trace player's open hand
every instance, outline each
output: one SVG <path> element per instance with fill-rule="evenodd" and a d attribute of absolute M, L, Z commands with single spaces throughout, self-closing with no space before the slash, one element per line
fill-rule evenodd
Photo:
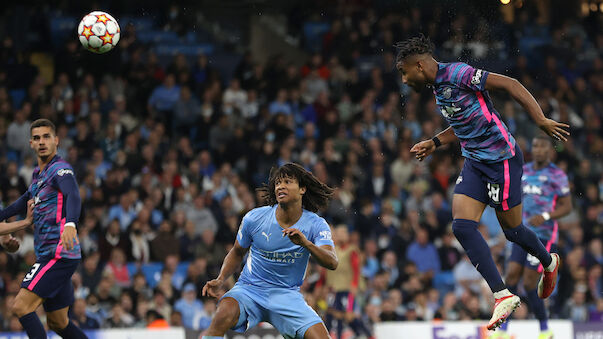
<path fill-rule="evenodd" d="M 550 136 L 558 140 L 567 141 L 567 137 L 571 134 L 566 129 L 570 127 L 568 124 L 558 122 L 554 120 L 550 119 L 545 119 L 543 123 L 539 124 L 539 127 Z"/>
<path fill-rule="evenodd" d="M 29 225 L 33 224 L 33 212 L 35 204 L 33 199 L 29 199 L 27 203 L 27 214 L 25 219 L 24 219 Z"/>
<path fill-rule="evenodd" d="M 20 244 L 19 240 L 15 238 L 11 235 L 7 235 L 0 237 L 0 243 L 1 245 L 7 252 L 12 253 L 16 252 L 19 248 Z"/>
<path fill-rule="evenodd" d="M 300 246 L 305 247 L 307 246 L 308 242 L 307 238 L 305 236 L 299 229 L 289 227 L 291 228 L 284 229 L 282 230 L 283 236 L 288 236 L 291 241 L 295 244 Z"/>
<path fill-rule="evenodd" d="M 59 245 L 63 245 L 68 251 L 74 248 L 76 244 L 79 244 L 79 240 L 77 235 L 77 231 L 75 227 L 65 227 L 63 232 L 61 235 L 61 239 Z"/>
<path fill-rule="evenodd" d="M 212 280 L 207 282 L 204 286 L 202 290 L 202 296 L 208 296 L 212 297 L 217 298 L 219 297 L 223 290 L 222 288 L 223 282 L 221 279 L 214 279 Z"/>
<path fill-rule="evenodd" d="M 427 156 L 434 152 L 436 148 L 435 142 L 432 140 L 425 140 L 416 144 L 412 147 L 410 151 L 411 153 L 415 153 L 415 157 L 420 161 L 421 161 Z"/>

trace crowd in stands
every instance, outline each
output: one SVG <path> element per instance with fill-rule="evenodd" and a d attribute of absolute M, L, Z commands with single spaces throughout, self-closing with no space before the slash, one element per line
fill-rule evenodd
<path fill-rule="evenodd" d="M 556 144 L 555 163 L 569 175 L 574 211 L 559 221 L 559 249 L 563 262 L 558 290 L 546 303 L 551 317 L 583 321 L 603 321 L 603 32 L 600 19 L 568 14 L 564 20 L 552 21 L 547 9 L 526 6 L 515 10 L 513 22 L 474 20 L 464 14 L 414 9 L 407 13 L 381 14 L 360 9 L 354 12 L 335 10 L 327 20 L 328 28 L 305 65 L 296 65 L 278 54 L 266 62 L 258 62 L 252 53 L 244 54 L 228 79 L 212 66 L 212 55 L 200 55 L 193 60 L 177 54 L 167 66 L 160 63 L 151 46 L 137 42 L 135 28 L 126 26 L 119 47 L 108 55 L 112 63 L 109 70 L 81 66 L 85 54 L 76 39 L 68 40 L 62 51 L 53 55 L 53 76 L 49 82 L 39 68 L 28 61 L 29 52 L 16 49 L 10 35 L 5 35 L 0 56 L 0 193 L 4 207 L 18 198 L 28 187 L 36 162 L 29 145 L 29 124 L 40 117 L 55 121 L 60 142 L 59 154 L 74 167 L 83 204 L 78 230 L 83 260 L 73 279 L 76 301 L 69 313 L 83 329 L 123 327 L 180 326 L 199 330 L 209 326 L 217 301 L 200 296 L 205 282 L 216 277 L 224 257 L 233 244 L 243 214 L 260 204 L 254 189 L 266 182 L 271 167 L 295 161 L 336 189 L 331 203 L 319 213 L 332 225 L 336 243 L 349 266 L 345 273 L 355 283 L 343 286 L 312 261 L 302 290 L 309 304 L 328 320 L 331 330 L 340 331 L 348 325 L 357 335 L 371 336 L 373 323 L 396 320 L 448 320 L 489 319 L 494 298 L 451 232 L 451 194 L 463 163 L 458 144 L 444 147 L 423 162 L 417 162 L 409 151 L 414 142 L 429 138 L 446 127 L 430 92 L 414 93 L 402 85 L 394 63 L 393 43 L 422 31 L 436 42 L 436 55 L 443 61 L 493 62 L 495 70 L 518 79 L 532 92 L 546 116 L 572 125 L 569 142 Z M 16 255 L 0 251 L 0 331 L 21 331 L 20 324 L 8 310 L 24 276 L 34 262 L 32 229 L 16 233 L 22 244 Z M 507 96 L 492 92 L 496 108 L 530 161 L 530 139 L 539 132 L 522 107 Z M 480 227 L 502 272 L 508 245 L 491 210 L 486 211 Z M 337 306 L 339 293 L 353 292 L 356 301 L 347 314 Z M 513 316 L 518 319 L 529 317 L 524 305 Z M 373 64 L 358 63 L 365 57 L 372 57 Z M 22 100 L 15 97 L 16 89 L 25 91 Z M 508 36 L 498 34 L 502 25 L 509 30 Z M 536 48 L 525 41 L 541 41 Z"/>

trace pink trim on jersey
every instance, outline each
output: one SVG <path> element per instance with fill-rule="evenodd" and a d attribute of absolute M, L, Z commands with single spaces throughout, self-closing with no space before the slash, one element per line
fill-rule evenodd
<path fill-rule="evenodd" d="M 510 141 L 509 136 L 506 130 L 503 126 L 501 121 L 498 118 L 496 114 L 492 114 L 489 110 L 486 103 L 482 93 L 480 92 L 476 92 L 477 97 L 480 104 L 481 110 L 489 123 L 493 119 L 498 128 L 509 146 L 512 155 L 515 156 L 515 151 L 513 146 Z"/>
<path fill-rule="evenodd" d="M 481 109 L 488 122 L 491 122 L 492 118 L 492 115 L 488 108 L 484 98 L 481 92 L 476 92 L 477 97 L 480 104 Z"/>
<path fill-rule="evenodd" d="M 48 262 L 36 276 L 33 280 L 28 286 L 27 289 L 31 291 L 33 291 L 33 289 L 45 273 L 57 262 L 57 258 L 54 258 Z"/>
<path fill-rule="evenodd" d="M 509 196 L 510 178 L 509 169 L 508 158 L 506 161 L 505 159 L 503 163 L 504 167 L 504 182 L 503 197 L 502 206 L 504 211 L 508 210 L 509 208 L 507 200 Z"/>
<path fill-rule="evenodd" d="M 551 238 L 549 240 L 546 245 L 546 250 L 550 253 L 552 246 L 555 242 L 557 237 L 558 227 L 558 223 L 555 219 L 554 224 L 554 226 Z M 552 207 L 552 211 L 554 211 L 558 196 L 559 195 L 555 195 L 553 200 Z M 544 266 L 540 265 L 539 264 L 538 272 L 542 272 Z"/>
<path fill-rule="evenodd" d="M 60 233 L 59 242 L 56 249 L 55 254 L 55 258 L 61 258 L 61 254 L 63 247 L 61 241 L 61 237 L 63 233 L 65 225 L 65 219 L 62 219 L 63 197 L 62 191 L 58 191 L 57 194 L 57 211 L 56 220 L 57 224 L 60 224 Z"/>

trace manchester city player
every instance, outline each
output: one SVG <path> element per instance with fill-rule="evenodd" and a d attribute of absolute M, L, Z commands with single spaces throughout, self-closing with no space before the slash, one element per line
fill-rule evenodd
<path fill-rule="evenodd" d="M 31 186 L 17 201 L 0 212 L 0 220 L 4 220 L 12 216 L 26 211 L 28 199 L 34 199 L 33 215 L 36 262 L 25 276 L 12 307 L 12 312 L 17 316 L 30 339 L 46 339 L 47 335 L 43 326 L 35 311 L 42 304 L 47 315 L 48 327 L 65 339 L 82 339 L 87 337 L 79 328 L 69 321 L 68 310 L 74 301 L 74 293 L 71 278 L 81 259 L 81 255 L 76 226 L 80 214 L 81 204 L 78 187 L 72 167 L 57 155 L 58 138 L 54 124 L 46 119 L 38 119 L 31 124 L 30 131 L 31 135 L 30 144 L 37 155 L 38 165 L 33 172 Z M 14 247 L 15 239 L 5 235 L 2 239 L 3 246 Z"/>
<path fill-rule="evenodd" d="M 558 225 L 556 220 L 570 213 L 572 209 L 572 204 L 567 175 L 550 160 L 553 152 L 552 142 L 548 137 L 538 136 L 532 140 L 532 151 L 533 161 L 523 166 L 522 184 L 523 190 L 523 220 L 538 236 L 540 240 L 548 250 L 554 250 L 558 239 Z M 516 293 L 517 286 L 523 274 L 523 285 L 526 291 L 530 309 L 539 321 L 541 332 L 539 339 L 553 339 L 553 332 L 548 330 L 547 317 L 544 302 L 538 298 L 536 288 L 542 267 L 537 259 L 516 244 L 512 244 L 512 248 L 505 279 L 506 284 L 512 293 Z M 509 337 L 502 331 L 499 338 Z M 508 322 L 500 327 L 506 331 Z"/>
<path fill-rule="evenodd" d="M 308 306 L 299 290 L 304 278 L 310 253 L 320 265 L 331 270 L 336 269 L 338 262 L 329 226 L 324 219 L 318 216 L 315 212 L 326 206 L 333 190 L 297 164 L 289 163 L 271 171 L 268 184 L 259 190 L 265 198 L 267 206 L 256 208 L 247 213 L 243 219 L 233 248 L 226 256 L 218 277 L 205 285 L 201 294 L 216 297 L 220 295 L 223 282 L 230 277 L 240 265 L 246 253 L 249 253 L 241 275 L 235 286 L 222 297 L 217 311 L 203 339 L 222 338 L 229 328 L 241 332 L 256 325 L 260 322 L 269 322 L 286 338 L 297 338 L 328 339 L 329 335 L 321 319 L 312 308 Z"/>
<path fill-rule="evenodd" d="M 513 137 L 495 109 L 488 94 L 488 90 L 504 90 L 520 104 L 549 136 L 564 140 L 569 133 L 564 129 L 570 126 L 546 118 L 533 96 L 516 79 L 474 68 L 461 62 L 441 63 L 434 59 L 432 43 L 422 35 L 396 44 L 398 51 L 396 66 L 401 73 L 403 82 L 418 91 L 428 86 L 433 89 L 438 107 L 450 126 L 432 139 L 419 142 L 410 149 L 421 161 L 439 146 L 459 139 L 465 163 L 456 185 L 453 200 L 453 232 L 462 245 L 471 261 L 487 282 L 495 297 L 493 315 L 486 328 L 495 330 L 520 304 L 520 298 L 508 291 L 493 260 L 487 244 L 477 229 L 479 221 L 487 203 L 495 208 L 497 216 L 507 239 L 517 244 L 540 261 L 545 268 L 538 289 L 538 296 L 545 299 L 554 291 L 559 265 L 559 255 L 549 253 L 533 231 L 522 224 L 521 184 L 523 156 Z"/>

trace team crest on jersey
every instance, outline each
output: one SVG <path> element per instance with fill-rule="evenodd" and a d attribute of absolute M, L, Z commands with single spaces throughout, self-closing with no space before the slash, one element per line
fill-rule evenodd
<path fill-rule="evenodd" d="M 450 99 L 452 95 L 452 89 L 450 87 L 446 87 L 443 91 L 443 97 L 447 99 Z"/>
<path fill-rule="evenodd" d="M 544 182 L 545 180 L 546 182 L 548 178 L 547 177 L 547 176 L 542 175 L 538 177 L 539 181 Z"/>

